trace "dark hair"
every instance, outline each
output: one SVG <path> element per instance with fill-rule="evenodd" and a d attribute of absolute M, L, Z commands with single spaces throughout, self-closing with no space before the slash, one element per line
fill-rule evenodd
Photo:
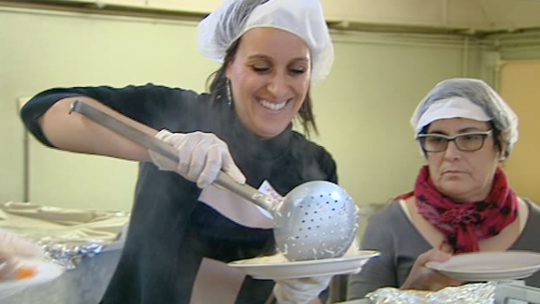
<path fill-rule="evenodd" d="M 238 50 L 240 44 L 241 38 L 232 43 L 232 44 L 226 52 L 222 66 L 208 77 L 207 82 L 208 89 L 210 93 L 212 102 L 228 102 L 227 97 L 227 82 L 226 71 L 228 66 L 234 58 Z M 312 131 L 319 135 L 313 112 L 312 100 L 308 89 L 306 97 L 295 118 L 301 123 L 305 135 L 309 138 Z"/>
<path fill-rule="evenodd" d="M 494 121 L 490 119 L 489 123 L 492 130 L 492 136 L 494 140 L 494 145 L 499 151 L 501 153 L 506 157 L 509 155 L 507 155 L 508 153 L 506 148 L 503 152 L 502 143 L 506 141 L 502 137 L 502 135 L 500 131 L 495 125 Z"/>

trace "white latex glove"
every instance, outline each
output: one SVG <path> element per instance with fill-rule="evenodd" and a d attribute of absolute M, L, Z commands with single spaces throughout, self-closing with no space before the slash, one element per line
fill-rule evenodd
<path fill-rule="evenodd" d="M 149 150 L 150 156 L 153 162 L 160 170 L 177 172 L 185 178 L 196 183 L 199 188 L 203 188 L 213 183 L 221 170 L 230 176 L 238 183 L 244 184 L 246 179 L 234 162 L 228 148 L 227 144 L 215 135 L 210 133 L 196 132 L 184 134 L 178 133 L 172 133 L 164 129 L 157 133 L 155 137 L 164 141 L 172 146 L 178 151 L 179 163 L 177 164 L 166 157 L 156 152 Z"/>
<path fill-rule="evenodd" d="M 274 287 L 274 294 L 279 304 L 305 304 L 317 298 L 321 292 L 325 290 L 329 285 L 333 276 L 321 276 L 317 277 L 304 278 L 296 279 L 292 279 L 277 281 Z M 343 256 L 355 256 L 359 249 L 358 242 L 356 238 L 355 238 L 349 248 Z M 354 273 L 357 273 L 361 270 L 359 269 Z"/>
<path fill-rule="evenodd" d="M 4 229 L 0 229 L 0 259 L 8 259 L 14 257 L 40 257 L 44 256 L 44 250 L 38 245 L 26 240 L 12 232 Z"/>
<path fill-rule="evenodd" d="M 332 276 L 320 276 L 318 277 L 303 278 L 295 279 L 291 279 L 276 281 L 273 292 L 279 304 L 306 304 L 318 297 L 320 293 L 326 289 L 330 283 Z"/>

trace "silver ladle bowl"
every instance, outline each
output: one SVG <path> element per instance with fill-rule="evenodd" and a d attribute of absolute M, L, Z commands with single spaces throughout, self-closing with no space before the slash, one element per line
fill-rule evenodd
<path fill-rule="evenodd" d="M 354 201 L 342 188 L 333 183 L 325 181 L 311 181 L 298 186 L 288 193 L 275 212 L 278 216 L 276 219 L 274 232 L 278 248 L 289 260 L 296 261 L 341 257 L 348 249 L 355 238 L 358 227 L 358 215 Z"/>
<path fill-rule="evenodd" d="M 214 183 L 230 191 L 270 212 L 274 218 L 274 234 L 278 250 L 292 261 L 320 259 L 341 257 L 348 249 L 354 240 L 358 226 L 358 216 L 354 202 L 346 192 L 336 184 L 325 181 L 314 181 L 305 183 L 296 187 L 288 193 L 282 201 L 277 201 L 246 184 L 239 184 L 224 172 L 220 172 Z M 143 131 L 139 125 L 134 124 L 132 120 L 118 113 L 122 120 L 82 101 L 75 101 L 71 107 L 71 112 L 77 112 L 105 127 L 149 149 L 159 153 L 178 163 L 178 153 L 173 147 Z"/>

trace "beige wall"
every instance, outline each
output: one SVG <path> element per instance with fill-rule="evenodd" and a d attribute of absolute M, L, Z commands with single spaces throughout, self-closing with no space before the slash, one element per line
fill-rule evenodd
<path fill-rule="evenodd" d="M 215 67 L 214 63 L 196 57 L 194 24 L 156 22 L 144 19 L 137 20 L 123 18 L 26 11 L 0 10 L 0 125 L 0 136 L 3 141 L 3 147 L 0 151 L 0 167 L 2 171 L 0 178 L 0 201 L 23 200 L 23 128 L 18 115 L 15 101 L 20 96 L 30 96 L 49 87 L 108 84 L 114 86 L 121 86 L 151 82 L 174 86 L 181 84 L 185 87 L 199 90 L 203 88 L 205 78 Z M 30 200 L 53 205 L 117 210 L 130 208 L 137 167 L 134 163 L 57 151 L 43 147 L 31 137 L 30 142 Z"/>
<path fill-rule="evenodd" d="M 317 111 L 322 133 L 318 141 L 329 149 L 338 161 L 341 184 L 352 194 L 354 199 L 360 204 L 386 201 L 393 196 L 410 190 L 423 159 L 415 142 L 409 120 L 416 105 L 424 96 L 431 87 L 444 78 L 474 74 L 479 69 L 473 64 L 468 65 L 471 71 L 464 72 L 462 42 L 458 42 L 426 40 L 422 41 L 394 36 L 361 34 L 355 36 L 356 39 L 336 35 L 336 61 L 332 75 L 321 87 L 315 90 L 318 98 Z M 469 54 L 471 63 L 478 63 L 478 53 Z"/>
<path fill-rule="evenodd" d="M 482 1 L 460 0 L 382 0 L 378 1 L 368 0 L 321 0 L 326 19 L 332 23 L 342 22 L 342 25 L 377 26 L 417 27 L 427 29 L 439 28 L 473 32 L 482 31 L 518 31 L 525 28 L 538 28 L 540 21 L 538 17 L 540 10 L 540 2 L 532 0 L 496 0 Z M 61 5 L 70 4 L 74 6 L 79 5 L 104 9 L 111 7 L 135 8 L 145 10 L 160 10 L 170 12 L 182 12 L 200 14 L 206 14 L 212 11 L 221 4 L 223 0 L 75 0 L 48 0 Z M 39 0 L 27 0 L 35 3 L 44 2 Z"/>
<path fill-rule="evenodd" d="M 385 201 L 392 196 L 410 189 L 422 160 L 408 123 L 409 118 L 417 103 L 431 87 L 444 78 L 460 76 L 477 76 L 481 74 L 482 53 L 475 43 L 447 36 L 402 36 L 386 34 L 333 33 L 336 50 L 336 59 L 331 78 L 312 89 L 321 136 L 313 139 L 325 146 L 337 159 L 341 184 L 359 204 Z M 195 26 L 189 23 L 76 14 L 48 13 L 0 8 L 0 137 L 4 145 L 0 152 L 0 201 L 23 200 L 23 128 L 18 117 L 15 101 L 22 96 L 30 96 L 49 87 L 106 84 L 117 86 L 150 82 L 199 90 L 203 89 L 206 76 L 218 66 L 198 55 L 195 45 Z M 123 161 L 62 152 L 46 148 L 30 138 L 30 201 L 64 207 L 130 210 L 136 171 L 136 164 Z"/>
<path fill-rule="evenodd" d="M 540 94 L 540 60 L 534 61 L 508 61 L 503 63 L 502 67 L 500 87 L 500 93 L 510 105 L 519 117 L 519 139 L 511 156 L 507 161 L 505 165 L 505 171 L 508 176 L 509 182 L 518 195 L 530 198 L 537 203 L 540 203 L 540 189 L 538 185 L 540 181 L 540 165 L 538 162 L 538 149 L 540 146 L 540 137 L 538 136 L 540 128 L 540 123 L 538 119 L 538 114 L 540 110 L 539 98 Z"/>

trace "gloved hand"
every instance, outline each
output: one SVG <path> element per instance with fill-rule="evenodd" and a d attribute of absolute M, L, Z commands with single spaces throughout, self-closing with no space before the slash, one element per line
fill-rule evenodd
<path fill-rule="evenodd" d="M 326 289 L 330 283 L 332 276 L 320 276 L 318 277 L 303 278 L 295 279 L 291 279 L 276 281 L 273 292 L 279 304 L 306 304 L 318 297 L 320 293 Z"/>
<path fill-rule="evenodd" d="M 317 298 L 321 292 L 327 288 L 331 282 L 332 276 L 321 276 L 317 277 L 304 278 L 296 279 L 292 279 L 277 281 L 274 287 L 274 294 L 279 304 L 305 304 Z M 346 252 L 343 256 L 354 256 L 359 249 L 358 240 L 355 238 Z M 358 269 L 356 273 L 360 271 L 360 269 Z"/>
<path fill-rule="evenodd" d="M 153 162 L 160 170 L 169 171 L 175 171 L 187 179 L 197 183 L 198 188 L 203 188 L 213 183 L 221 169 L 230 176 L 237 182 L 242 184 L 246 181 L 245 177 L 236 165 L 228 149 L 227 144 L 215 135 L 210 133 L 196 132 L 184 134 L 178 133 L 172 133 L 164 129 L 157 133 L 155 137 L 173 146 L 178 152 L 179 160 L 178 164 L 164 156 L 156 152 L 149 150 L 150 156 Z"/>
<path fill-rule="evenodd" d="M 4 229 L 0 229 L 0 259 L 6 259 L 17 256 L 26 257 L 42 257 L 44 254 L 44 250 L 38 245 L 26 240 L 12 232 Z"/>

